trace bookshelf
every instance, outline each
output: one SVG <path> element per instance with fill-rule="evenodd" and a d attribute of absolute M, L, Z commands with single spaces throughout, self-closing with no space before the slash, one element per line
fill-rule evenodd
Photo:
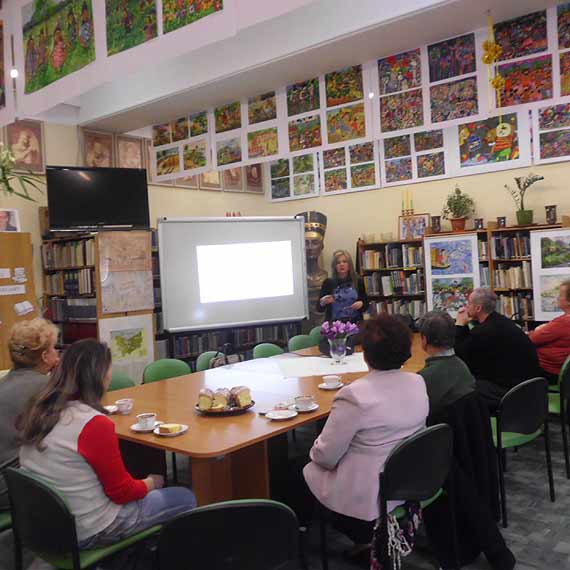
<path fill-rule="evenodd" d="M 360 272 L 370 303 L 371 313 L 408 314 L 416 319 L 422 316 L 426 311 L 425 294 L 425 278 L 423 266 L 423 239 L 370 243 L 360 240 L 358 244 L 360 267 Z"/>

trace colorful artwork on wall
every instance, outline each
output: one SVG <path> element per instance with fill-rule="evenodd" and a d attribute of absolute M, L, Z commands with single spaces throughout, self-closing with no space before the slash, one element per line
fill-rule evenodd
<path fill-rule="evenodd" d="M 541 262 L 541 269 L 570 268 L 570 236 L 566 235 L 561 235 L 555 238 L 546 237 L 540 238 Z"/>
<path fill-rule="evenodd" d="M 318 78 L 300 82 L 287 86 L 286 92 L 288 116 L 292 116 L 314 110 L 320 108 L 320 95 L 319 82 Z"/>
<path fill-rule="evenodd" d="M 4 21 L 0 20 L 0 109 L 6 106 L 6 91 L 5 76 L 4 53 L 4 29 L 3 22 Z"/>
<path fill-rule="evenodd" d="M 420 50 L 417 49 L 378 60 L 379 86 L 381 95 L 388 94 L 411 89 L 421 85 L 421 67 Z"/>
<path fill-rule="evenodd" d="M 276 161 L 270 163 L 270 172 L 271 178 L 278 178 L 282 177 L 289 176 L 290 172 L 290 166 L 289 159 L 280 159 Z"/>
<path fill-rule="evenodd" d="M 329 144 L 365 137 L 366 135 L 365 114 L 364 103 L 358 103 L 356 104 L 347 106 L 332 110 L 327 112 L 327 126 L 328 140 Z"/>
<path fill-rule="evenodd" d="M 362 188 L 376 185 L 376 168 L 374 163 L 370 164 L 363 164 L 351 167 L 351 184 L 352 188 Z"/>
<path fill-rule="evenodd" d="M 411 157 L 404 158 L 385 161 L 386 182 L 391 183 L 412 179 L 412 166 Z"/>
<path fill-rule="evenodd" d="M 314 155 L 310 154 L 307 154 L 298 156 L 292 158 L 292 162 L 293 174 L 299 174 L 314 171 Z"/>
<path fill-rule="evenodd" d="M 428 46 L 428 60 L 430 81 L 434 82 L 450 78 L 476 72 L 475 38 L 473 33 L 462 36 L 447 40 Z"/>
<path fill-rule="evenodd" d="M 276 99 L 274 90 L 260 95 L 248 98 L 248 120 L 249 124 L 255 124 L 266 121 L 275 119 L 277 116 Z"/>
<path fill-rule="evenodd" d="M 241 126 L 241 105 L 239 101 L 214 108 L 215 126 L 215 133 L 221 133 L 242 127 Z"/>
<path fill-rule="evenodd" d="M 153 146 L 160 146 L 165 144 L 169 144 L 172 142 L 172 138 L 171 123 L 162 123 L 164 124 L 154 125 L 152 128 Z"/>
<path fill-rule="evenodd" d="M 263 193 L 263 184 L 261 164 L 252 164 L 245 167 L 246 190 L 250 192 L 257 193 Z"/>
<path fill-rule="evenodd" d="M 435 130 L 431 131 L 425 131 L 414 134 L 414 139 L 415 151 L 419 152 L 443 147 L 444 143 L 443 132 L 442 130 Z"/>
<path fill-rule="evenodd" d="M 512 113 L 498 117 L 492 117 L 484 120 L 458 125 L 460 149 L 460 166 L 464 167 L 495 163 L 519 158 L 520 152 L 519 147 L 517 118 L 516 114 Z"/>
<path fill-rule="evenodd" d="M 242 156 L 241 143 L 239 138 L 234 138 L 217 141 L 216 146 L 217 164 L 220 166 L 236 163 L 242 161 Z"/>
<path fill-rule="evenodd" d="M 323 164 L 325 169 L 343 166 L 346 164 L 345 149 L 343 148 L 336 148 L 338 149 L 327 150 L 323 151 Z"/>
<path fill-rule="evenodd" d="M 213 170 L 200 174 L 199 179 L 199 183 L 200 189 L 209 190 L 221 190 L 222 184 L 220 172 L 216 170 Z"/>
<path fill-rule="evenodd" d="M 184 145 L 183 152 L 184 170 L 191 170 L 206 167 L 207 165 L 207 147 L 205 139 L 200 141 L 192 142 Z"/>
<path fill-rule="evenodd" d="M 299 196 L 308 194 L 312 194 L 314 191 L 314 174 L 302 174 L 304 175 L 294 176 L 293 179 L 293 196 Z"/>
<path fill-rule="evenodd" d="M 95 60 L 95 47 L 92 6 L 91 0 L 52 0 L 48 3 L 35 1 L 22 7 L 23 35 L 23 48 L 25 60 L 25 93 L 32 93 L 84 67 Z"/>
<path fill-rule="evenodd" d="M 561 96 L 565 96 L 570 95 L 570 52 L 567 52 L 560 54 L 560 70 L 561 92 Z"/>
<path fill-rule="evenodd" d="M 156 154 L 156 170 L 157 176 L 160 176 L 174 173 L 180 171 L 180 165 L 179 148 L 170 148 L 172 149 L 159 150 Z"/>
<path fill-rule="evenodd" d="M 118 136 L 116 137 L 117 155 L 117 167 L 122 168 L 144 168 L 143 151 L 143 139 L 126 136 Z"/>
<path fill-rule="evenodd" d="M 362 68 L 361 64 L 355 66 L 347 67 L 340 70 L 325 75 L 326 92 L 327 106 L 330 107 L 348 103 L 363 99 L 364 95 L 363 91 Z"/>
<path fill-rule="evenodd" d="M 570 103 L 566 103 L 542 108 L 538 111 L 539 127 L 542 130 L 565 127 L 570 126 Z"/>
<path fill-rule="evenodd" d="M 198 20 L 215 13 L 223 10 L 223 0 L 162 0 L 163 12 L 163 27 L 164 33 L 168 33 L 190 24 Z"/>
<path fill-rule="evenodd" d="M 434 278 L 432 281 L 432 294 L 433 310 L 455 312 L 466 306 L 469 296 L 474 288 L 474 282 L 472 277 L 466 277 L 464 278 Z"/>
<path fill-rule="evenodd" d="M 277 179 L 271 181 L 271 195 L 272 199 L 281 199 L 290 197 L 290 178 L 289 177 L 285 178 Z"/>
<path fill-rule="evenodd" d="M 320 116 L 315 115 L 289 121 L 288 130 L 290 152 L 292 152 L 311 148 L 321 146 L 322 142 Z"/>
<path fill-rule="evenodd" d="M 274 155 L 279 152 L 278 143 L 278 131 L 276 126 L 271 128 L 264 129 L 257 131 L 250 132 L 247 134 L 248 146 L 248 159 L 265 157 Z"/>
<path fill-rule="evenodd" d="M 513 105 L 517 105 L 551 98 L 553 94 L 552 59 L 551 55 L 545 55 L 517 62 L 499 65 L 498 70 L 505 80 L 505 85 L 501 92 L 500 106 L 504 107 Z"/>
<path fill-rule="evenodd" d="M 439 152 L 437 153 L 430 153 L 417 156 L 417 174 L 418 178 L 425 178 L 437 176 L 441 176 L 445 174 L 445 156 L 443 152 Z"/>
<path fill-rule="evenodd" d="M 570 156 L 570 130 L 560 130 L 540 133 L 539 143 L 540 145 L 540 159 L 546 159 L 566 156 Z"/>
<path fill-rule="evenodd" d="M 224 190 L 229 191 L 243 191 L 243 182 L 242 167 L 237 167 L 235 168 L 229 168 L 223 171 L 223 184 Z"/>
<path fill-rule="evenodd" d="M 189 138 L 189 125 L 187 117 L 182 117 L 173 122 L 171 127 L 172 137 L 172 141 L 175 142 L 181 141 Z"/>
<path fill-rule="evenodd" d="M 43 123 L 33 120 L 21 120 L 11 124 L 6 127 L 6 140 L 8 149 L 11 151 L 15 159 L 14 169 L 41 174 L 45 172 L 44 142 L 43 135 Z M 111 137 L 111 148 L 112 146 L 112 134 Z"/>
<path fill-rule="evenodd" d="M 324 173 L 324 182 L 325 186 L 324 191 L 327 192 L 335 192 L 345 190 L 347 189 L 347 173 L 346 168 L 338 168 L 340 169 L 329 170 Z"/>
<path fill-rule="evenodd" d="M 350 160 L 351 164 L 363 163 L 364 162 L 370 162 L 374 161 L 374 147 L 373 143 L 364 143 L 360 144 L 352 145 L 349 148 L 349 152 Z"/>
<path fill-rule="evenodd" d="M 191 114 L 189 119 L 190 129 L 190 136 L 193 137 L 202 135 L 208 133 L 208 120 L 206 111 L 202 111 L 197 113 Z"/>
<path fill-rule="evenodd" d="M 464 79 L 441 84 L 430 87 L 431 113 L 431 119 L 433 123 L 462 118 L 478 114 L 478 101 L 477 82 L 475 77 Z"/>
<path fill-rule="evenodd" d="M 494 33 L 495 41 L 502 47 L 502 53 L 499 60 L 503 61 L 547 50 L 547 26 L 546 11 L 539 11 L 495 24 L 494 29 Z"/>
<path fill-rule="evenodd" d="M 558 39 L 558 45 L 560 49 L 570 48 L 570 3 L 566 3 L 557 5 L 557 17 Z"/>
<path fill-rule="evenodd" d="M 106 20 L 107 54 L 111 56 L 151 40 L 157 37 L 157 17 L 156 0 L 106 0 Z"/>
<path fill-rule="evenodd" d="M 540 309 L 542 313 L 557 313 L 560 311 L 559 306 L 559 299 L 560 285 L 569 278 L 568 273 L 560 273 L 562 274 L 548 275 L 540 275 Z"/>
<path fill-rule="evenodd" d="M 393 158 L 411 155 L 411 144 L 409 135 L 404 135 L 400 136 L 392 137 L 383 140 L 384 152 L 384 157 L 388 159 Z"/>
<path fill-rule="evenodd" d="M 381 128 L 382 132 L 389 132 L 409 128 L 417 127 L 423 125 L 423 101 L 421 88 L 401 93 L 380 98 L 380 106 Z"/>

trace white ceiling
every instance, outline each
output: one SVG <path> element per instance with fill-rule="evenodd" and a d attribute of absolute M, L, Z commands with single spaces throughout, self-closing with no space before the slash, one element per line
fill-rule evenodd
<path fill-rule="evenodd" d="M 100 87 L 71 102 L 79 107 L 60 106 L 44 117 L 56 121 L 58 114 L 75 115 L 78 123 L 95 128 L 118 132 L 128 132 L 196 111 L 349 65 L 367 61 L 487 26 L 487 11 L 491 10 L 494 21 L 499 21 L 548 7 L 554 3 L 537 0 L 399 0 L 397 4 L 392 0 L 320 0 L 281 17 L 243 30 L 235 37 L 192 53 L 158 70 L 148 71 Z M 165 93 L 146 101 L 141 95 L 147 82 L 160 85 Z M 185 89 L 178 88 L 188 77 L 192 87 Z M 406 15 L 401 14 L 405 9 L 412 10 Z M 174 89 L 167 90 L 170 80 Z"/>

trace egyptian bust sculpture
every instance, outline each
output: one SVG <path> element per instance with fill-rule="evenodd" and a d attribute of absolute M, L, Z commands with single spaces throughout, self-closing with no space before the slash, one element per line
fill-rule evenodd
<path fill-rule="evenodd" d="M 320 259 L 324 245 L 324 238 L 326 230 L 327 220 L 325 215 L 316 211 L 309 211 L 297 214 L 305 219 L 305 239 L 307 270 L 307 280 L 309 289 L 316 288 L 320 288 L 324 280 L 328 277 L 328 273 L 320 267 Z"/>

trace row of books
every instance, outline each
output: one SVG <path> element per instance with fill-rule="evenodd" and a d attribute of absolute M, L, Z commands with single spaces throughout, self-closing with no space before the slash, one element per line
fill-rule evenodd
<path fill-rule="evenodd" d="M 491 287 L 490 276 L 490 271 L 488 266 L 480 266 L 480 286 L 483 287 Z"/>
<path fill-rule="evenodd" d="M 89 268 L 84 269 L 67 271 L 49 274 L 45 274 L 45 280 L 46 294 L 57 295 L 90 295 L 94 293 L 95 289 L 93 281 L 93 270 Z"/>
<path fill-rule="evenodd" d="M 290 323 L 285 324 L 260 326 L 247 328 L 238 328 L 232 331 L 232 340 L 234 347 L 241 347 L 245 346 L 252 347 L 257 344 L 263 342 L 274 342 L 277 340 L 287 343 L 289 339 L 297 334 L 297 325 Z"/>
<path fill-rule="evenodd" d="M 520 266 L 509 264 L 498 264 L 494 272 L 494 287 L 500 289 L 513 289 L 532 288 L 531 267 L 529 261 L 522 261 Z"/>
<path fill-rule="evenodd" d="M 534 304 L 531 293 L 517 293 L 513 294 L 502 294 L 498 296 L 497 303 L 497 311 L 510 318 L 514 317 L 517 319 L 532 319 L 534 314 Z"/>
<path fill-rule="evenodd" d="M 423 265 L 423 247 L 419 246 L 412 246 L 405 244 L 386 244 L 377 249 L 367 249 L 362 252 L 362 269 L 366 270 L 387 269 L 401 267 L 414 267 Z"/>
<path fill-rule="evenodd" d="M 157 312 L 153 313 L 154 323 L 155 332 L 158 336 L 164 333 L 163 315 L 162 311 Z"/>
<path fill-rule="evenodd" d="M 478 240 L 477 245 L 478 243 L 478 250 L 479 258 L 480 260 L 484 260 L 488 259 L 488 241 Z"/>
<path fill-rule="evenodd" d="M 407 273 L 404 271 L 392 271 L 388 274 L 374 273 L 364 277 L 364 283 L 367 294 L 372 296 L 377 295 L 406 295 L 419 294 L 424 292 L 424 277 L 423 270 L 419 269 L 416 273 Z"/>
<path fill-rule="evenodd" d="M 423 265 L 424 250 L 423 246 L 415 246 L 404 244 L 402 246 L 402 257 L 403 267 L 411 268 L 412 267 L 422 267 Z"/>
<path fill-rule="evenodd" d="M 88 240 L 82 240 L 66 242 L 49 242 L 42 244 L 41 249 L 44 269 L 50 269 L 63 268 L 71 266 L 95 265 L 95 246 L 93 238 Z"/>
<path fill-rule="evenodd" d="M 514 258 L 526 257 L 531 255 L 530 244 L 530 237 L 526 235 L 517 232 L 515 236 L 492 237 L 492 254 L 494 259 L 498 259 L 505 258 L 505 259 Z"/>
<path fill-rule="evenodd" d="M 412 318 L 417 319 L 424 315 L 426 311 L 426 305 L 425 301 L 417 299 L 419 300 L 388 300 L 377 302 L 372 302 L 370 305 L 370 310 L 371 314 L 377 314 L 383 312 L 390 314 L 397 314 L 410 315 Z"/>
<path fill-rule="evenodd" d="M 48 299 L 46 307 L 47 307 L 48 318 L 52 320 L 61 322 L 79 320 L 91 320 L 95 321 L 97 317 L 97 300 L 94 298 L 74 299 L 54 297 Z"/>
<path fill-rule="evenodd" d="M 63 323 L 56 323 L 56 325 L 60 331 L 58 342 L 58 347 L 62 348 L 67 346 L 78 340 L 86 338 L 97 338 L 98 335 L 96 322 L 83 323 L 69 322 Z"/>

